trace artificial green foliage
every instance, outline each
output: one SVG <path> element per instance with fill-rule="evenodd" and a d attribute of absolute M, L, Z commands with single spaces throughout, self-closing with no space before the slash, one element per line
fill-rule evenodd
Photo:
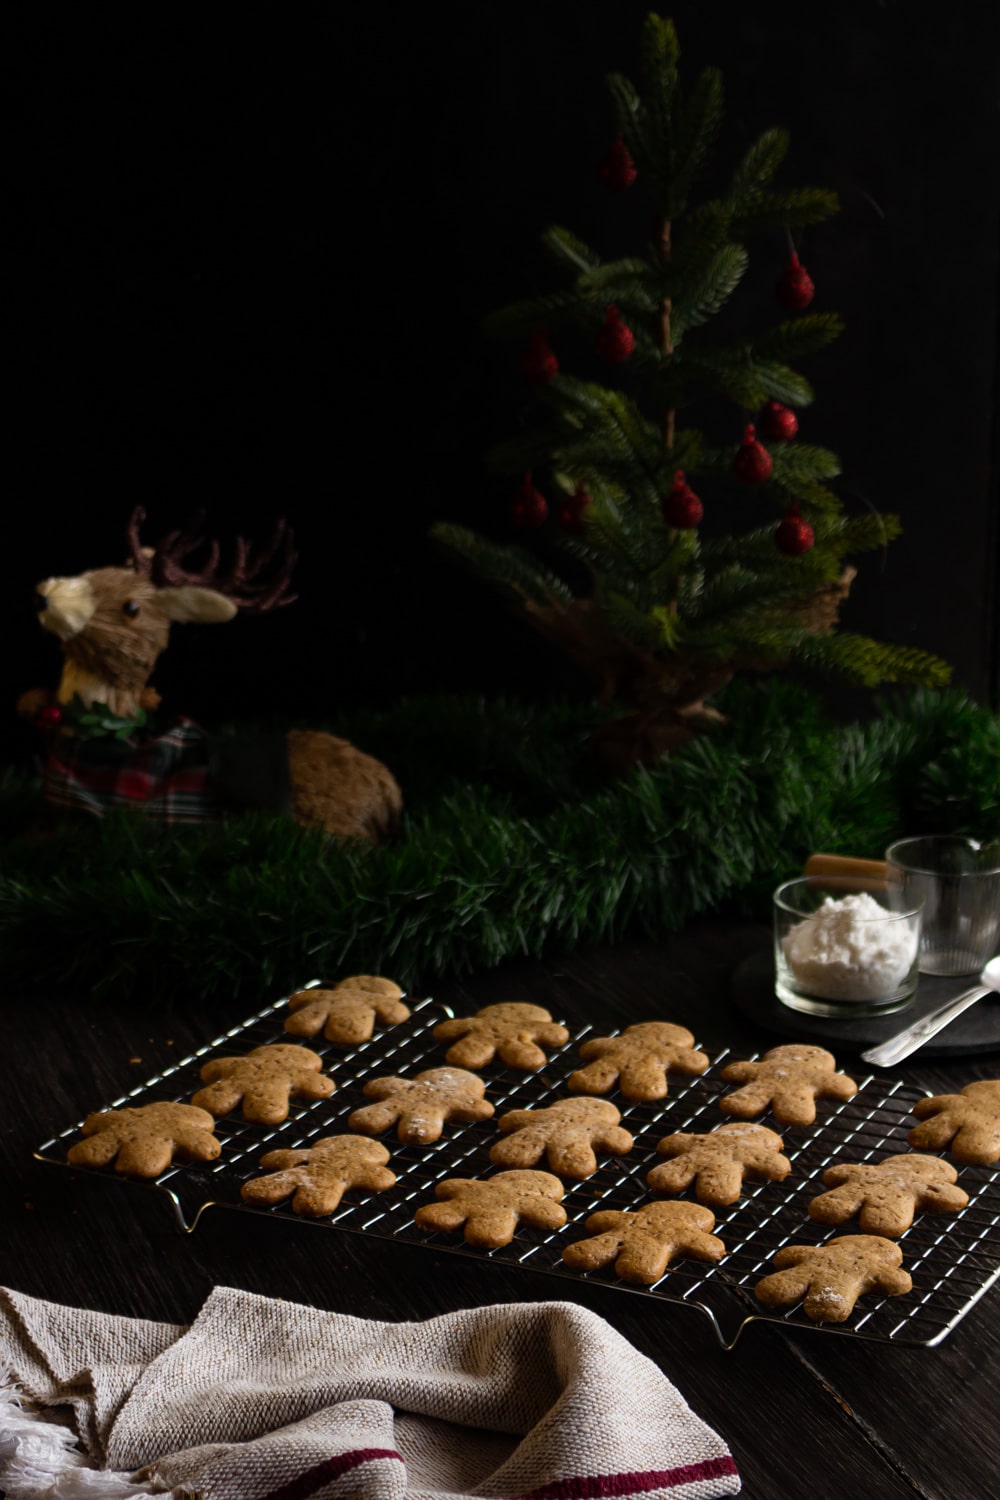
<path fill-rule="evenodd" d="M 871 723 L 837 726 L 828 721 L 816 696 L 776 678 L 757 685 L 737 680 L 720 696 L 729 724 L 717 736 L 701 738 L 652 771 L 639 769 L 609 785 L 587 748 L 595 710 L 575 703 L 542 707 L 468 699 L 412 700 L 387 715 L 370 714 L 333 726 L 389 763 L 404 789 L 407 808 L 398 840 L 382 848 L 352 847 L 265 815 L 235 818 L 219 827 L 164 829 L 127 815 L 106 822 L 66 816 L 40 837 L 37 796 L 20 776 L 0 777 L 0 822 L 6 834 L 0 873 L 0 958 L 8 990 L 54 983 L 106 988 L 160 1001 L 174 992 L 237 993 L 256 999 L 314 978 L 383 970 L 414 989 L 513 957 L 567 951 L 583 943 L 674 933 L 699 914 L 737 909 L 767 919 L 769 890 L 817 850 L 878 857 L 894 836 L 941 830 L 1000 839 L 1000 718 L 954 693 L 919 692 L 880 706 Z"/>
<path fill-rule="evenodd" d="M 769 654 L 771 666 L 794 661 L 866 686 L 881 682 L 944 684 L 950 669 L 930 655 L 884 646 L 856 635 L 838 644 L 820 633 L 833 629 L 832 614 L 803 629 L 803 614 L 817 591 L 845 577 L 847 560 L 900 534 L 896 515 L 848 515 L 831 482 L 842 472 L 837 455 L 807 438 L 767 443 L 774 471 L 767 483 L 748 486 L 733 471 L 744 427 L 769 400 L 800 410 L 814 401 L 813 386 L 797 365 L 839 337 L 843 321 L 822 306 L 790 315 L 775 307 L 772 322 L 738 333 L 713 331 L 718 314 L 740 295 L 755 237 L 775 279 L 788 259 L 788 232 L 820 223 L 838 210 L 836 195 L 822 188 L 787 186 L 778 181 L 790 140 L 783 129 L 769 128 L 747 147 L 714 196 L 696 196 L 724 122 L 723 84 L 717 69 L 707 68 L 690 83 L 683 82 L 674 23 L 652 13 L 643 26 L 639 83 L 615 73 L 608 79 L 614 122 L 639 174 L 631 190 L 652 201 L 653 242 L 609 258 L 562 225 L 548 228 L 541 239 L 564 285 L 533 299 L 517 301 L 486 318 L 486 333 L 524 346 L 529 336 L 543 330 L 559 358 L 559 372 L 537 388 L 537 417 L 487 455 L 491 476 L 531 476 L 550 500 L 550 515 L 534 547 L 512 548 L 459 525 L 437 526 L 432 534 L 459 562 L 505 590 L 508 598 L 572 616 L 575 602 L 590 600 L 614 636 L 663 663 L 680 654 L 712 664 L 739 660 L 739 643 Z M 681 533 L 671 529 L 661 510 L 679 469 L 705 505 L 704 523 Z M 621 365 L 602 364 L 593 351 L 612 304 L 634 334 L 635 350 Z M 795 507 L 813 529 L 816 541 L 806 556 L 788 556 L 775 544 L 779 521 Z M 560 526 L 559 504 L 580 485 L 591 498 L 579 528 Z M 571 560 L 572 593 L 558 581 L 560 553 Z M 735 408 L 726 418 L 707 397 L 722 397 Z M 620 194 L 609 196 L 608 219 L 613 227 Z M 607 660 L 595 664 L 595 675 L 606 676 Z M 703 410 L 713 432 L 698 425 Z"/>

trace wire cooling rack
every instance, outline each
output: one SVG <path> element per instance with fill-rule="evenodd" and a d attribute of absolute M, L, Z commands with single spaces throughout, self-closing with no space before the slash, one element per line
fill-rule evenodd
<path fill-rule="evenodd" d="M 392 1133 L 383 1136 L 398 1183 L 385 1194 L 346 1193 L 336 1212 L 320 1220 L 303 1220 L 286 1205 L 253 1208 L 240 1199 L 241 1183 L 260 1174 L 259 1156 L 278 1147 L 297 1148 L 348 1130 L 347 1116 L 362 1103 L 364 1082 L 378 1075 L 408 1076 L 443 1063 L 444 1046 L 433 1038 L 434 1025 L 453 1012 L 429 999 L 413 1004 L 411 1021 L 376 1033 L 370 1042 L 349 1050 L 316 1039 L 309 1043 L 338 1087 L 329 1099 L 292 1107 L 281 1126 L 254 1125 L 232 1115 L 217 1121 L 215 1132 L 223 1149 L 216 1163 L 174 1164 L 151 1185 L 169 1197 L 181 1228 L 193 1232 L 206 1208 L 216 1206 L 385 1238 L 433 1251 L 526 1268 L 572 1281 L 589 1280 L 661 1303 L 693 1305 L 708 1317 L 723 1347 L 731 1349 L 750 1322 L 870 1339 L 931 1346 L 940 1342 L 1000 1276 L 1000 1171 L 961 1166 L 958 1180 L 971 1201 L 959 1215 L 920 1214 L 900 1242 L 914 1291 L 898 1298 L 864 1296 L 844 1325 L 812 1324 L 798 1304 L 783 1314 L 764 1310 L 752 1292 L 779 1249 L 788 1244 L 820 1244 L 838 1234 L 857 1232 L 855 1224 L 829 1230 L 808 1218 L 807 1203 L 822 1187 L 822 1173 L 834 1160 L 869 1161 L 905 1149 L 919 1090 L 880 1077 L 862 1079 L 856 1097 L 843 1103 L 820 1102 L 813 1127 L 778 1127 L 793 1172 L 783 1183 L 747 1182 L 739 1203 L 716 1211 L 716 1230 L 728 1253 L 715 1264 L 680 1259 L 651 1289 L 622 1283 L 611 1268 L 582 1275 L 561 1262 L 562 1248 L 585 1235 L 583 1220 L 598 1209 L 636 1209 L 653 1200 L 645 1181 L 661 1137 L 676 1131 L 708 1131 L 726 1120 L 717 1103 L 728 1087 L 719 1076 L 729 1051 L 718 1053 L 705 1073 L 694 1080 L 670 1075 L 670 1097 L 649 1105 L 612 1096 L 636 1142 L 628 1157 L 602 1158 L 597 1172 L 583 1183 L 567 1183 L 563 1201 L 569 1223 L 557 1233 L 521 1226 L 510 1245 L 489 1251 L 470 1248 L 461 1237 L 422 1231 L 412 1222 L 416 1206 L 433 1201 L 435 1184 L 448 1177 L 484 1177 L 498 1171 L 487 1153 L 499 1137 L 495 1120 L 509 1109 L 545 1106 L 566 1095 L 565 1080 L 575 1066 L 577 1047 L 596 1028 L 582 1027 L 563 1048 L 553 1049 L 547 1067 L 528 1076 L 497 1065 L 483 1071 L 487 1098 L 496 1106 L 494 1119 L 467 1125 L 446 1125 L 440 1141 L 425 1147 L 403 1146 Z M 288 1002 L 281 1000 L 106 1106 L 114 1109 L 166 1099 L 187 1102 L 200 1084 L 199 1069 L 210 1056 L 240 1054 L 265 1043 L 298 1041 L 282 1030 Z M 66 1150 L 80 1136 L 80 1121 L 37 1148 L 38 1159 L 66 1167 Z"/>

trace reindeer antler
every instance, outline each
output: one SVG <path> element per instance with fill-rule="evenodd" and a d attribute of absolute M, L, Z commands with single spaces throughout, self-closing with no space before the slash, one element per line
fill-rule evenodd
<path fill-rule="evenodd" d="M 142 546 L 138 532 L 145 519 L 145 509 L 136 506 L 129 521 L 127 532 L 134 567 L 138 573 L 149 577 L 158 587 L 192 585 L 207 587 L 227 597 L 244 613 L 257 614 L 289 604 L 298 596 L 287 593 L 298 556 L 294 549 L 294 535 L 284 519 L 280 518 L 267 542 L 255 545 L 241 536 L 236 538 L 232 563 L 227 571 L 219 572 L 220 548 L 216 539 L 210 541 L 207 558 L 198 569 L 187 569 L 185 561 L 207 544 L 203 529 L 205 515 L 202 510 L 183 528 L 167 533 L 152 550 Z"/>

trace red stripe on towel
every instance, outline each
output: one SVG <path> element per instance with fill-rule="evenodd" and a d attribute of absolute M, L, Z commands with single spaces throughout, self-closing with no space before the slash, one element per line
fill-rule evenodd
<path fill-rule="evenodd" d="M 289 1483 L 267 1494 L 263 1500 L 306 1500 L 324 1485 L 363 1464 L 374 1460 L 389 1459 L 403 1462 L 402 1456 L 396 1450 L 370 1449 L 361 1449 L 335 1456 L 314 1466 Z"/>
<path fill-rule="evenodd" d="M 709 1479 L 737 1475 L 736 1463 L 729 1454 L 721 1457 L 664 1471 L 649 1471 L 591 1476 L 577 1476 L 564 1479 L 531 1491 L 518 1500 L 601 1500 L 605 1497 L 614 1497 L 645 1493 L 659 1489 L 670 1489 Z"/>

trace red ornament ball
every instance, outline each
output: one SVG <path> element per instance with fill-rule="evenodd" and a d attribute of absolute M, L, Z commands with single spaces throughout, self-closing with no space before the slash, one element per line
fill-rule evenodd
<path fill-rule="evenodd" d="M 623 134 L 619 132 L 607 155 L 599 166 L 600 181 L 611 191 L 620 191 L 632 186 L 638 174 L 633 158 L 624 143 Z"/>
<path fill-rule="evenodd" d="M 548 505 L 546 499 L 535 487 L 530 472 L 525 475 L 511 505 L 511 515 L 515 525 L 523 529 L 536 529 L 544 523 L 548 515 Z"/>
<path fill-rule="evenodd" d="M 617 305 L 612 304 L 607 308 L 605 326 L 599 335 L 596 344 L 597 353 L 603 358 L 613 363 L 621 363 L 628 359 L 635 347 L 635 338 L 631 329 L 623 322 Z"/>
<path fill-rule="evenodd" d="M 746 427 L 743 440 L 734 462 L 734 469 L 739 478 L 745 483 L 753 485 L 762 484 L 769 479 L 773 471 L 773 460 L 767 449 L 757 440 L 755 427 L 751 424 Z"/>
<path fill-rule="evenodd" d="M 797 506 L 793 505 L 776 529 L 775 538 L 776 545 L 781 552 L 790 556 L 799 556 L 811 549 L 815 541 L 815 535 L 811 526 L 801 515 Z"/>
<path fill-rule="evenodd" d="M 559 368 L 558 359 L 548 343 L 547 336 L 544 331 L 537 331 L 531 337 L 528 349 L 522 354 L 520 365 L 522 375 L 527 382 L 534 384 L 547 384 L 554 378 Z"/>
<path fill-rule="evenodd" d="M 585 490 L 581 480 L 578 484 L 573 496 L 567 498 L 560 507 L 558 513 L 559 523 L 563 530 L 574 535 L 582 535 L 584 530 L 583 515 L 592 502 L 592 498 Z"/>
<path fill-rule="evenodd" d="M 61 724 L 63 716 L 62 709 L 55 703 L 41 708 L 36 716 L 35 723 L 41 730 L 53 730 Z"/>
<path fill-rule="evenodd" d="M 787 266 L 775 286 L 775 295 L 780 306 L 791 311 L 799 311 L 808 306 L 813 299 L 815 289 L 814 284 L 805 268 L 801 265 L 797 254 L 793 252 Z"/>
<path fill-rule="evenodd" d="M 758 419 L 758 427 L 761 433 L 768 441 L 780 443 L 789 441 L 798 433 L 799 425 L 795 411 L 772 399 L 763 408 Z"/>
<path fill-rule="evenodd" d="M 704 512 L 702 501 L 688 484 L 682 471 L 677 470 L 674 476 L 674 484 L 672 490 L 663 500 L 661 509 L 664 521 L 670 527 L 677 529 L 690 529 L 695 527 L 701 522 Z"/>

